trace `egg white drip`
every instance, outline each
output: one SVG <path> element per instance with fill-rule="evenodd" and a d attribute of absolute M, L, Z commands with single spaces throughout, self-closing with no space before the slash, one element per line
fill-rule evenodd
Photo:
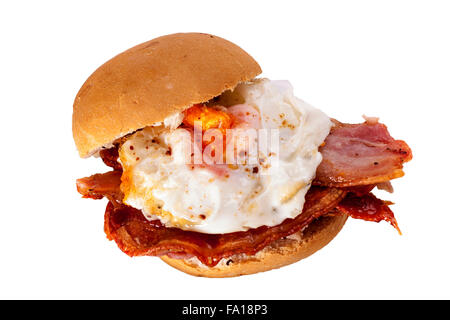
<path fill-rule="evenodd" d="M 264 157 L 270 157 L 276 151 L 279 161 L 269 166 L 258 164 L 258 173 L 246 171 L 246 167 L 241 165 L 238 169 L 228 171 L 228 178 L 218 176 L 210 170 L 196 167 L 193 171 L 179 159 L 183 158 L 182 141 L 185 131 L 178 129 L 157 134 L 158 143 L 152 143 L 154 131 L 145 129 L 134 134 L 121 147 L 121 158 L 125 171 L 131 173 L 133 187 L 123 200 L 126 204 L 141 210 L 148 219 L 160 219 L 165 225 L 198 232 L 215 234 L 243 231 L 265 225 L 270 226 L 278 225 L 287 218 L 295 218 L 302 210 L 306 194 L 315 175 L 316 170 L 322 159 L 318 149 L 329 133 L 332 123 L 324 113 L 295 97 L 290 83 L 286 81 L 272 81 L 264 79 L 242 84 L 234 90 L 244 98 L 246 104 L 256 107 L 261 112 L 261 129 L 279 129 L 279 151 L 273 150 L 270 144 Z M 171 214 L 163 217 L 153 215 L 147 204 L 148 198 L 160 201 L 163 210 Z M 179 123 L 183 120 L 179 117 L 175 117 Z M 171 154 L 166 153 L 170 146 Z"/>

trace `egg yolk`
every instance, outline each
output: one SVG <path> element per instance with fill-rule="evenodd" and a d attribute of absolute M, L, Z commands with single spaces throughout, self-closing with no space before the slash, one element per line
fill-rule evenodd
<path fill-rule="evenodd" d="M 227 129 L 231 128 L 233 121 L 232 115 L 224 111 L 208 107 L 203 104 L 198 104 L 193 106 L 185 111 L 185 116 L 183 122 L 186 126 L 193 128 L 196 124 L 196 122 L 200 122 L 202 126 L 202 130 L 203 132 L 210 129 L 218 129 L 225 135 Z"/>

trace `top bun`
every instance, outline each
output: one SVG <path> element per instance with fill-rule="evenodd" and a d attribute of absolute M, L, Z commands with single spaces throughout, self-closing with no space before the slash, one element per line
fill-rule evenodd
<path fill-rule="evenodd" d="M 73 108 L 72 126 L 74 139 L 81 157 L 87 157 L 97 152 L 100 148 L 110 145 L 114 140 L 142 128 L 162 121 L 166 118 L 184 110 L 194 104 L 208 101 L 225 91 L 236 87 L 239 83 L 249 81 L 261 73 L 261 68 L 251 56 L 235 44 L 216 36 L 199 33 L 178 33 L 160 37 L 138 45 L 116 56 L 101 66 L 87 79 L 76 96 Z"/>

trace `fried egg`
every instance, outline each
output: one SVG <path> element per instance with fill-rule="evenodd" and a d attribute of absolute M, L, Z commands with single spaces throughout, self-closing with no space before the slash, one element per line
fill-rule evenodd
<path fill-rule="evenodd" d="M 332 123 L 324 113 L 294 96 L 292 86 L 286 81 L 272 81 L 265 78 L 251 82 L 240 84 L 232 93 L 240 101 L 223 109 L 235 118 L 235 129 L 252 128 L 258 130 L 258 143 L 265 139 L 264 149 L 260 145 L 257 152 L 257 160 L 234 164 L 195 165 L 186 162 L 186 147 L 192 139 L 192 132 L 179 126 L 183 120 L 183 113 L 174 116 L 155 127 L 148 127 L 133 134 L 120 146 L 119 155 L 123 170 L 121 189 L 124 194 L 124 203 L 142 211 L 148 220 L 158 219 L 166 226 L 204 233 L 216 234 L 243 231 L 253 228 L 278 225 L 288 218 L 294 218 L 301 213 L 305 200 L 305 196 L 315 175 L 316 170 L 322 159 L 318 149 L 329 133 Z M 243 151 L 248 145 L 238 145 Z"/>

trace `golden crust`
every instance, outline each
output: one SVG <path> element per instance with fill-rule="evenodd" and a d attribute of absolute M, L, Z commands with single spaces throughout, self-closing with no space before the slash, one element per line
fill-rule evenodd
<path fill-rule="evenodd" d="M 97 69 L 86 81 L 79 91 L 74 101 L 72 122 L 73 136 L 81 158 L 90 156 L 102 147 L 127 134 L 158 122 L 162 122 L 165 118 L 182 111 L 193 104 L 207 101 L 227 90 L 232 89 L 239 83 L 251 80 L 262 72 L 260 67 L 254 59 L 238 46 L 224 39 L 207 34 L 195 33 L 179 33 L 159 37 L 134 47 L 116 56 Z"/>
<path fill-rule="evenodd" d="M 190 275 L 215 278 L 232 277 L 257 273 L 277 268 L 294 263 L 311 255 L 325 246 L 339 233 L 346 221 L 348 216 L 344 214 L 332 216 L 322 217 L 316 220 L 307 227 L 303 232 L 298 235 L 301 240 L 296 240 L 291 238 L 281 239 L 276 241 L 254 256 L 250 256 L 233 260 L 229 263 L 220 263 L 216 266 L 211 268 L 200 264 L 196 261 L 170 258 L 166 256 L 161 257 L 162 260 L 171 266 Z"/>

